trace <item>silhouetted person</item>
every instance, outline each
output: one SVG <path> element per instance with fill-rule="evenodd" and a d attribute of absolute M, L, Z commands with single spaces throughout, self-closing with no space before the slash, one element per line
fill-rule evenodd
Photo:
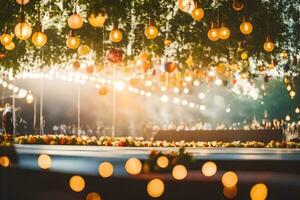
<path fill-rule="evenodd" d="M 5 106 L 5 109 L 2 115 L 2 123 L 3 133 L 9 134 L 13 134 L 13 116 L 12 109 L 11 105 L 7 103 Z"/>

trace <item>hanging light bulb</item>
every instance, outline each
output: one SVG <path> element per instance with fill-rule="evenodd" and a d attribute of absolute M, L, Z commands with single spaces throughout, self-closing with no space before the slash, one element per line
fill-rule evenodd
<path fill-rule="evenodd" d="M 219 35 L 220 39 L 225 40 L 229 38 L 230 34 L 230 30 L 225 26 L 224 25 L 223 23 L 221 27 L 219 30 Z"/>
<path fill-rule="evenodd" d="M 266 40 L 263 47 L 264 47 L 264 50 L 268 52 L 272 52 L 275 46 L 273 42 L 272 43 L 271 39 L 269 35 L 266 39 Z"/>
<path fill-rule="evenodd" d="M 78 29 L 82 27 L 83 23 L 83 19 L 81 15 L 76 13 L 75 11 L 71 16 L 69 16 L 67 20 L 68 26 L 72 29 Z"/>
<path fill-rule="evenodd" d="M 7 28 L 5 28 L 4 33 L 5 34 L 2 34 L 0 38 L 1 44 L 5 46 L 11 43 L 12 41 L 12 36 L 11 35 L 7 33 Z"/>
<path fill-rule="evenodd" d="M 214 27 L 214 23 L 212 23 L 211 28 L 208 32 L 208 34 L 207 34 L 209 39 L 212 41 L 217 41 L 219 38 L 219 29 L 218 29 Z"/>
<path fill-rule="evenodd" d="M 244 2 L 241 0 L 234 0 L 232 6 L 234 10 L 239 11 L 243 10 L 244 6 Z"/>
<path fill-rule="evenodd" d="M 9 43 L 9 44 L 4 46 L 6 50 L 10 51 L 14 49 L 15 48 L 15 44 L 16 43 L 13 42 Z"/>
<path fill-rule="evenodd" d="M 204 12 L 203 8 L 198 8 L 198 4 L 196 3 L 195 2 L 195 7 L 192 12 L 191 14 L 192 18 L 196 21 L 200 21 L 204 16 Z"/>
<path fill-rule="evenodd" d="M 90 52 L 90 47 L 88 45 L 84 44 L 83 44 L 79 46 L 77 51 L 78 55 L 83 56 L 88 55 Z"/>
<path fill-rule="evenodd" d="M 71 31 L 71 33 L 68 37 L 66 41 L 66 43 L 67 47 L 71 49 L 75 49 L 79 47 L 80 43 L 80 39 L 76 36 L 75 35 L 74 31 Z"/>
<path fill-rule="evenodd" d="M 242 24 L 240 26 L 240 30 L 243 34 L 247 35 L 252 33 L 253 29 L 253 27 L 251 23 L 247 21 L 246 20 L 244 17 Z"/>
<path fill-rule="evenodd" d="M 31 95 L 31 91 L 29 91 L 28 95 L 26 97 L 26 102 L 30 104 L 34 101 L 34 98 L 32 94 Z"/>
<path fill-rule="evenodd" d="M 21 15 L 21 21 L 15 26 L 14 31 L 14 32 L 17 38 L 19 38 L 21 40 L 26 40 L 30 37 L 32 33 L 32 29 L 30 24 L 25 21 L 25 17 L 23 13 Z"/>
<path fill-rule="evenodd" d="M 109 35 L 111 42 L 115 42 L 116 43 L 121 42 L 123 38 L 123 34 L 122 33 L 117 27 L 118 26 L 115 26 L 112 31 L 111 31 Z"/>
<path fill-rule="evenodd" d="M 94 27 L 103 27 L 104 24 L 107 18 L 107 15 L 105 13 L 101 12 L 97 14 L 92 14 L 88 17 L 88 21 L 90 24 L 91 25 Z"/>
<path fill-rule="evenodd" d="M 33 34 L 32 37 L 32 43 L 37 47 L 43 47 L 47 42 L 47 35 L 42 31 L 42 27 L 40 22 L 38 22 L 37 26 L 37 30 L 39 30 Z"/>
<path fill-rule="evenodd" d="M 158 36 L 159 32 L 156 26 L 155 27 L 155 23 L 153 19 L 150 19 L 149 25 L 146 27 L 145 32 L 144 31 L 146 37 L 148 38 L 146 39 L 154 39 Z"/>
<path fill-rule="evenodd" d="M 29 3 L 30 0 L 16 0 L 17 3 L 21 5 L 27 5 L 25 4 Z"/>

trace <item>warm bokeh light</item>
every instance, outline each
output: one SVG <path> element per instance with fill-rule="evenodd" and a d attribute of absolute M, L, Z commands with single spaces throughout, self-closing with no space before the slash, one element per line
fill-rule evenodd
<path fill-rule="evenodd" d="M 97 27 L 103 27 L 104 24 L 107 17 L 106 14 L 100 13 L 96 14 L 98 15 L 92 14 L 88 17 L 88 21 L 92 26 Z"/>
<path fill-rule="evenodd" d="M 85 44 L 83 44 L 79 46 L 77 50 L 78 55 L 80 56 L 84 56 L 89 54 L 91 50 L 89 46 Z"/>
<path fill-rule="evenodd" d="M 160 98 L 163 103 L 164 103 L 168 102 L 169 98 L 167 95 L 162 95 L 161 98 Z"/>
<path fill-rule="evenodd" d="M 49 169 L 51 167 L 52 161 L 51 157 L 49 155 L 43 154 L 39 156 L 38 159 L 38 164 L 41 169 Z"/>
<path fill-rule="evenodd" d="M 194 8 L 191 14 L 192 18 L 196 21 L 200 21 L 204 16 L 204 10 L 201 8 Z"/>
<path fill-rule="evenodd" d="M 101 198 L 99 194 L 95 192 L 91 192 L 87 194 L 89 195 L 86 196 L 86 200 L 101 200 Z"/>
<path fill-rule="evenodd" d="M 31 36 L 32 32 L 32 30 L 31 25 L 26 22 L 21 22 L 17 24 L 14 29 L 14 32 L 17 38 L 19 38 L 21 40 L 26 40 Z"/>
<path fill-rule="evenodd" d="M 180 180 L 184 179 L 187 175 L 187 170 L 185 166 L 181 165 L 176 165 L 173 169 L 172 171 L 172 175 L 175 179 Z"/>
<path fill-rule="evenodd" d="M 300 112 L 300 108 L 298 107 L 295 109 L 295 113 L 299 114 Z"/>
<path fill-rule="evenodd" d="M 237 193 L 238 191 L 236 186 L 230 188 L 224 187 L 223 189 L 223 193 L 226 198 L 230 199 L 234 199 L 237 195 Z"/>
<path fill-rule="evenodd" d="M 117 43 L 122 41 L 123 37 L 123 35 L 121 31 L 117 29 L 113 29 L 110 33 L 109 35 L 111 42 L 113 42 Z"/>
<path fill-rule="evenodd" d="M 208 32 L 207 34 L 209 39 L 212 41 L 217 41 L 219 38 L 219 29 L 213 28 L 211 28 Z"/>
<path fill-rule="evenodd" d="M 82 27 L 83 23 L 83 19 L 81 15 L 76 13 L 73 13 L 72 15 L 68 17 L 67 21 L 68 25 L 71 29 L 78 29 Z"/>
<path fill-rule="evenodd" d="M 29 93 L 26 97 L 26 102 L 30 104 L 33 103 L 34 99 L 33 94 L 32 96 L 31 91 L 29 91 Z"/>
<path fill-rule="evenodd" d="M 78 48 L 80 44 L 80 39 L 76 36 L 72 36 L 72 35 L 68 37 L 66 41 L 66 44 L 68 48 L 72 49 L 76 49 Z"/>
<path fill-rule="evenodd" d="M 159 179 L 154 179 L 150 181 L 147 186 L 147 191 L 150 196 L 156 198 L 160 197 L 163 194 L 165 186 L 164 185 L 163 181 Z"/>
<path fill-rule="evenodd" d="M 7 45 L 11 43 L 12 42 L 12 38 L 10 34 L 5 33 L 3 34 L 2 34 L 0 38 L 2 38 L 0 40 L 2 45 L 6 46 Z"/>
<path fill-rule="evenodd" d="M 21 5 L 25 5 L 25 4 L 29 3 L 30 0 L 16 0 L 17 3 Z"/>
<path fill-rule="evenodd" d="M 81 192 L 85 187 L 85 180 L 80 176 L 74 176 L 70 178 L 69 184 L 71 189 L 76 192 Z"/>
<path fill-rule="evenodd" d="M 262 183 L 257 183 L 259 184 L 256 184 L 252 187 L 250 192 L 250 196 L 252 200 L 265 200 L 267 198 L 268 190 L 267 186 L 266 185 Z"/>
<path fill-rule="evenodd" d="M 47 42 L 47 35 L 43 32 L 35 32 L 32 36 L 32 42 L 36 47 L 40 47 L 44 46 Z"/>
<path fill-rule="evenodd" d="M 6 50 L 10 51 L 14 49 L 15 48 L 15 44 L 16 43 L 13 42 L 9 43 L 9 44 L 4 46 Z"/>
<path fill-rule="evenodd" d="M 204 176 L 212 176 L 216 174 L 217 170 L 217 166 L 214 162 L 210 161 L 209 161 L 205 163 L 204 163 L 202 167 L 202 172 Z"/>
<path fill-rule="evenodd" d="M 204 99 L 205 98 L 205 94 L 201 92 L 201 94 L 200 92 L 198 96 L 200 99 Z"/>
<path fill-rule="evenodd" d="M 0 165 L 3 167 L 8 167 L 10 163 L 10 161 L 8 157 L 6 156 L 1 156 L 0 159 Z"/>
<path fill-rule="evenodd" d="M 165 156 L 160 156 L 157 160 L 157 165 L 161 168 L 166 168 L 169 164 L 169 159 Z"/>
<path fill-rule="evenodd" d="M 240 30 L 243 34 L 247 35 L 252 33 L 253 29 L 253 27 L 251 23 L 245 20 L 244 20 L 240 26 Z"/>
<path fill-rule="evenodd" d="M 153 19 L 151 19 L 150 22 L 150 24 L 145 28 L 145 32 L 144 33 L 148 40 L 149 39 L 154 39 L 158 36 L 159 32 L 156 26 L 155 27 L 155 23 Z"/>
<path fill-rule="evenodd" d="M 266 42 L 265 40 L 264 46 L 263 46 L 265 51 L 270 52 L 272 52 L 275 47 L 274 43 L 272 42 L 270 37 L 267 37 Z"/>
<path fill-rule="evenodd" d="M 286 121 L 290 121 L 291 119 L 290 115 L 286 115 L 285 119 Z"/>
<path fill-rule="evenodd" d="M 220 39 L 225 40 L 229 38 L 230 36 L 230 32 L 229 28 L 225 27 L 227 26 L 222 26 L 219 30 L 219 35 Z"/>
<path fill-rule="evenodd" d="M 242 51 L 241 58 L 241 59 L 245 60 L 248 59 L 248 54 L 245 50 L 243 53 Z"/>
<path fill-rule="evenodd" d="M 238 180 L 238 177 L 236 173 L 231 171 L 227 171 L 229 172 L 224 173 L 222 177 L 222 183 L 224 186 L 225 187 L 229 188 L 233 187 L 237 184 Z"/>
<path fill-rule="evenodd" d="M 125 169 L 127 172 L 128 173 L 132 175 L 136 175 L 140 173 L 142 169 L 142 164 L 140 160 L 136 158 L 131 158 L 127 160 L 125 164 Z"/>
<path fill-rule="evenodd" d="M 112 176 L 114 168 L 113 169 L 113 165 L 109 162 L 103 162 L 99 165 L 98 170 L 98 171 L 101 177 L 106 178 L 110 177 L 111 176 Z"/>

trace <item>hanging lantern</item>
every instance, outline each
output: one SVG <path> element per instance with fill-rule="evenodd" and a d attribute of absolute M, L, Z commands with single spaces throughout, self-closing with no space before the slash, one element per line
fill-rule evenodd
<path fill-rule="evenodd" d="M 16 43 L 13 42 L 9 43 L 9 44 L 4 46 L 6 50 L 10 51 L 14 49 L 15 48 L 15 44 Z"/>
<path fill-rule="evenodd" d="M 85 44 L 83 44 L 79 46 L 77 52 L 79 56 L 84 56 L 89 54 L 90 52 L 91 51 L 89 46 Z"/>
<path fill-rule="evenodd" d="M 191 14 L 195 6 L 194 0 L 178 0 L 178 7 L 181 11 L 186 12 Z"/>
<path fill-rule="evenodd" d="M 217 41 L 219 38 L 219 29 L 218 29 L 214 27 L 214 23 L 212 23 L 211 28 L 208 32 L 208 34 L 207 34 L 209 39 L 212 41 Z"/>
<path fill-rule="evenodd" d="M 80 39 L 76 36 L 75 35 L 74 31 L 71 31 L 71 33 L 68 37 L 66 41 L 66 43 L 67 47 L 71 49 L 75 49 L 79 47 L 80 43 Z"/>
<path fill-rule="evenodd" d="M 108 88 L 106 86 L 102 86 L 99 90 L 99 92 L 98 90 L 99 95 L 103 96 L 108 94 Z"/>
<path fill-rule="evenodd" d="M 241 0 L 234 0 L 232 6 L 234 10 L 239 11 L 243 10 L 244 6 L 244 2 Z"/>
<path fill-rule="evenodd" d="M 35 32 L 32 36 L 32 42 L 36 47 L 40 47 L 44 46 L 47 42 L 47 36 L 44 32 L 40 31 L 39 32 Z"/>
<path fill-rule="evenodd" d="M 34 99 L 33 94 L 32 96 L 31 91 L 29 91 L 28 95 L 26 97 L 26 102 L 29 104 L 33 103 Z"/>
<path fill-rule="evenodd" d="M 3 34 L 2 34 L 0 38 L 1 38 L 1 44 L 5 46 L 11 43 L 12 42 L 12 38 L 10 34 L 6 33 L 5 33 Z"/>
<path fill-rule="evenodd" d="M 241 59 L 245 60 L 248 59 L 248 53 L 245 51 L 243 51 L 241 55 Z"/>
<path fill-rule="evenodd" d="M 122 32 L 118 29 L 116 28 L 118 27 L 114 27 L 112 31 L 111 31 L 109 35 L 111 42 L 113 42 L 117 43 L 122 41 L 123 37 L 123 36 Z"/>
<path fill-rule="evenodd" d="M 118 63 L 122 62 L 122 60 L 123 54 L 121 50 L 115 49 L 111 49 L 108 53 L 107 58 L 110 62 L 114 63 Z"/>
<path fill-rule="evenodd" d="M 192 12 L 191 14 L 192 18 L 196 21 L 200 21 L 204 16 L 204 12 L 203 8 L 198 8 L 198 4 L 196 3 L 195 2 L 195 7 Z"/>
<path fill-rule="evenodd" d="M 95 15 L 96 14 L 91 14 L 88 18 L 88 20 L 89 24 L 93 26 L 94 27 L 103 27 L 104 24 L 107 18 L 107 15 L 105 13 L 101 13 L 101 12 L 99 13 Z"/>
<path fill-rule="evenodd" d="M 83 23 L 83 19 L 81 15 L 76 13 L 76 12 L 74 13 L 70 16 L 69 16 L 67 20 L 68 26 L 72 29 L 78 29 L 82 27 Z"/>
<path fill-rule="evenodd" d="M 228 39 L 230 35 L 230 30 L 225 26 L 223 24 L 219 30 L 219 35 L 220 39 L 224 40 Z"/>
<path fill-rule="evenodd" d="M 19 38 L 21 40 L 26 40 L 30 37 L 32 33 L 32 29 L 30 24 L 26 22 L 24 21 L 26 20 L 21 20 L 21 22 L 16 25 L 14 29 L 14 32 L 17 38 Z"/>
<path fill-rule="evenodd" d="M 93 66 L 89 66 L 87 67 L 86 68 L 86 73 L 91 74 L 94 72 L 94 67 Z"/>
<path fill-rule="evenodd" d="M 272 52 L 275 46 L 273 42 L 272 42 L 270 37 L 268 36 L 266 39 L 266 40 L 263 47 L 264 47 L 264 50 L 268 52 Z"/>
<path fill-rule="evenodd" d="M 243 34 L 247 35 L 252 33 L 253 29 L 253 27 L 251 23 L 245 20 L 245 17 L 241 25 L 240 26 L 240 30 Z"/>
<path fill-rule="evenodd" d="M 73 68 L 74 70 L 78 70 L 79 69 L 81 64 L 80 63 L 77 59 L 73 64 Z"/>
<path fill-rule="evenodd" d="M 145 36 L 148 38 L 146 39 L 154 39 L 158 36 L 159 32 L 156 26 L 155 27 L 155 23 L 153 19 L 150 19 L 150 23 L 149 24 L 146 28 L 144 34 L 145 32 Z"/>
<path fill-rule="evenodd" d="M 25 4 L 29 3 L 30 0 L 16 0 L 17 3 L 21 5 L 27 5 Z"/>

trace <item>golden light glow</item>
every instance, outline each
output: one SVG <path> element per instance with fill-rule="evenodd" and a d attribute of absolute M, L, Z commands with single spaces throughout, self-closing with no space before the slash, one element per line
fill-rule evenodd
<path fill-rule="evenodd" d="M 81 15 L 76 13 L 73 13 L 72 15 L 68 17 L 67 21 L 68 25 L 71 29 L 78 29 L 82 27 L 83 23 L 83 19 Z"/>
<path fill-rule="evenodd" d="M 43 32 L 35 32 L 32 36 L 32 42 L 36 47 L 40 47 L 44 46 L 47 42 L 47 35 Z"/>
<path fill-rule="evenodd" d="M 9 43 L 9 44 L 4 46 L 6 50 L 10 51 L 14 49 L 15 48 L 15 44 L 16 43 L 13 42 Z"/>
<path fill-rule="evenodd" d="M 8 157 L 6 156 L 1 156 L 0 159 L 0 165 L 3 167 L 8 167 L 10 163 L 10 161 Z"/>
<path fill-rule="evenodd" d="M 215 28 L 212 27 L 208 32 L 208 34 L 207 34 L 209 39 L 212 41 L 217 41 L 219 38 L 219 29 Z"/>
<path fill-rule="evenodd" d="M 219 35 L 220 39 L 225 40 L 229 38 L 230 36 L 230 31 L 226 26 L 222 26 L 219 30 Z"/>
<path fill-rule="evenodd" d="M 248 59 L 248 53 L 244 51 L 243 53 L 242 51 L 241 58 L 241 59 L 245 60 Z"/>
<path fill-rule="evenodd" d="M 194 8 L 191 14 L 192 18 L 196 21 L 201 21 L 201 20 L 204 16 L 204 10 L 201 8 Z"/>
<path fill-rule="evenodd" d="M 232 5 L 234 10 L 239 11 L 243 10 L 244 6 L 244 3 L 240 0 L 234 0 L 234 1 Z"/>
<path fill-rule="evenodd" d="M 214 162 L 210 161 L 209 161 L 205 163 L 204 163 L 202 167 L 202 172 L 204 176 L 212 176 L 216 174 L 217 170 L 217 166 Z"/>
<path fill-rule="evenodd" d="M 300 112 L 300 108 L 298 107 L 295 109 L 295 113 L 299 114 Z"/>
<path fill-rule="evenodd" d="M 83 44 L 79 46 L 77 50 L 78 55 L 83 56 L 84 56 L 89 54 L 91 50 L 89 46 L 85 44 Z"/>
<path fill-rule="evenodd" d="M 76 192 L 81 192 L 85 187 L 85 180 L 80 176 L 74 176 L 70 178 L 69 184 L 71 189 Z"/>
<path fill-rule="evenodd" d="M 172 173 L 172 175 L 175 179 L 180 180 L 181 180 L 185 178 L 186 178 L 187 174 L 187 170 L 185 166 L 181 165 L 177 165 L 173 168 Z"/>
<path fill-rule="evenodd" d="M 75 49 L 79 47 L 80 43 L 80 39 L 76 36 L 69 36 L 66 41 L 66 43 L 67 47 L 71 49 Z"/>
<path fill-rule="evenodd" d="M 87 197 L 86 195 L 86 200 L 101 200 L 101 198 L 99 194 L 94 192 L 90 192 L 92 193 L 88 193 Z"/>
<path fill-rule="evenodd" d="M 265 51 L 270 52 L 272 52 L 275 46 L 273 42 L 271 41 L 270 37 L 267 37 L 266 42 L 265 40 L 264 46 L 263 46 Z"/>
<path fill-rule="evenodd" d="M 102 86 L 99 90 L 98 93 L 102 96 L 109 94 L 108 93 L 108 88 L 106 86 Z"/>
<path fill-rule="evenodd" d="M 21 5 L 23 4 L 24 5 L 28 3 L 29 3 L 30 0 L 16 0 L 17 3 Z"/>
<path fill-rule="evenodd" d="M 144 33 L 148 40 L 149 39 L 154 39 L 158 36 L 159 32 L 156 26 L 155 25 L 153 18 L 152 20 L 151 18 L 150 23 L 145 29 L 145 32 Z"/>
<path fill-rule="evenodd" d="M 172 40 L 170 39 L 165 39 L 164 42 L 165 47 L 166 46 L 170 46 L 172 44 Z"/>
<path fill-rule="evenodd" d="M 111 42 L 113 42 L 117 43 L 122 41 L 123 37 L 123 35 L 121 31 L 117 29 L 113 29 L 110 33 L 109 35 Z"/>
<path fill-rule="evenodd" d="M 11 43 L 12 42 L 12 38 L 10 34 L 5 34 L 7 33 L 1 35 L 1 44 L 5 46 Z"/>
<path fill-rule="evenodd" d="M 90 24 L 91 25 L 95 27 L 103 27 L 104 24 L 107 17 L 106 15 L 102 13 L 98 13 L 97 15 L 92 14 L 88 17 L 88 21 Z"/>
<path fill-rule="evenodd" d="M 31 91 L 29 91 L 29 93 L 26 97 L 26 102 L 30 104 L 33 103 L 34 99 L 33 94 L 32 96 Z"/>
<path fill-rule="evenodd" d="M 21 40 L 26 40 L 31 36 L 32 32 L 32 30 L 31 25 L 26 22 L 21 22 L 17 24 L 14 29 L 14 32 L 17 38 L 19 38 Z"/>
<path fill-rule="evenodd" d="M 166 168 L 169 164 L 169 159 L 165 156 L 160 156 L 157 160 L 157 165 L 161 168 Z"/>
<path fill-rule="evenodd" d="M 244 20 L 240 26 L 240 30 L 243 34 L 247 35 L 252 33 L 253 29 L 253 27 L 251 23 L 245 20 Z"/>
<path fill-rule="evenodd" d="M 127 172 L 128 173 L 132 175 L 136 175 L 140 173 L 142 169 L 142 164 L 140 160 L 136 158 L 131 158 L 127 160 L 125 164 L 125 169 Z"/>
<path fill-rule="evenodd" d="M 237 174 L 231 171 L 227 171 L 229 172 L 224 173 L 222 177 L 222 182 L 223 186 L 229 188 L 233 187 L 237 184 L 238 180 L 238 176 L 236 175 Z"/>
<path fill-rule="evenodd" d="M 238 191 L 236 186 L 230 188 L 224 187 L 223 189 L 223 193 L 226 198 L 230 199 L 234 199 L 237 195 L 237 193 Z"/>
<path fill-rule="evenodd" d="M 250 192 L 250 196 L 252 200 L 265 200 L 267 198 L 268 190 L 267 186 L 266 185 L 262 183 L 257 183 L 259 184 L 256 184 L 252 187 Z"/>
<path fill-rule="evenodd" d="M 106 178 L 110 177 L 111 176 L 112 176 L 114 168 L 113 169 L 113 165 L 109 162 L 103 162 L 99 165 L 98 170 L 98 171 L 101 177 Z"/>
<path fill-rule="evenodd" d="M 164 185 L 163 181 L 159 179 L 154 179 L 150 181 L 147 186 L 147 191 L 150 196 L 156 198 L 160 197 L 163 194 L 165 186 Z"/>
<path fill-rule="evenodd" d="M 52 161 L 51 157 L 49 155 L 43 154 L 39 156 L 38 159 L 38 164 L 41 169 L 49 169 L 51 167 Z"/>
<path fill-rule="evenodd" d="M 296 96 L 296 92 L 293 90 L 291 90 L 290 93 L 290 95 L 292 98 Z"/>

